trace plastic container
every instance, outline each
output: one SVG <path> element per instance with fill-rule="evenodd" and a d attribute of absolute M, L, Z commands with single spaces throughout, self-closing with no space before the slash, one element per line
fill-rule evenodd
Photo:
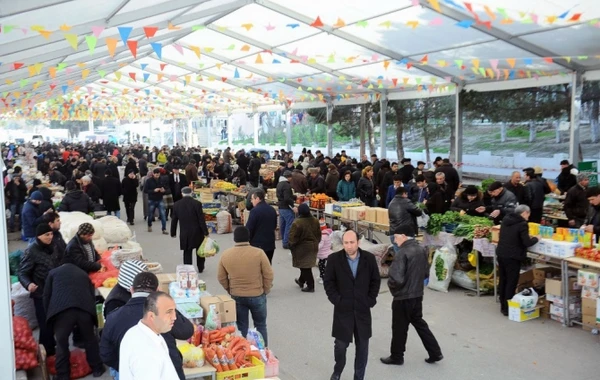
<path fill-rule="evenodd" d="M 270 361 L 265 364 L 265 374 L 264 376 L 268 378 L 271 377 L 275 377 L 279 375 L 279 363 L 278 359 L 273 357 Z"/>
<path fill-rule="evenodd" d="M 232 380 L 237 379 L 250 380 L 254 380 L 263 379 L 265 376 L 265 366 L 263 362 L 255 357 L 251 357 L 254 367 L 244 368 L 240 369 L 221 372 L 216 372 L 216 380 Z"/>

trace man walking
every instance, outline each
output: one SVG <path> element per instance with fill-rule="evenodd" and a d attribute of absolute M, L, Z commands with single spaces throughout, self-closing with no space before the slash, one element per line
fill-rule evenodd
<path fill-rule="evenodd" d="M 358 235 L 355 231 L 349 230 L 344 233 L 343 238 L 344 249 L 331 254 L 328 258 L 324 281 L 324 286 L 328 299 L 334 306 L 332 335 L 335 339 L 334 348 L 335 367 L 330 380 L 339 380 L 346 363 L 346 351 L 351 341 L 355 338 L 356 352 L 354 367 L 354 380 L 361 380 L 365 379 L 365 372 L 368 359 L 368 350 L 369 340 L 372 334 L 371 308 L 375 306 L 380 287 L 380 275 L 374 255 L 358 247 Z"/>
<path fill-rule="evenodd" d="M 153 177 L 145 180 L 144 191 L 148 196 L 148 212 L 147 216 L 148 232 L 152 232 L 152 223 L 154 216 L 155 210 L 158 209 L 161 221 L 162 230 L 163 234 L 167 234 L 166 227 L 166 223 L 165 204 L 163 200 L 163 197 L 166 191 L 160 179 L 161 176 L 160 169 L 156 168 L 153 171 Z"/>
<path fill-rule="evenodd" d="M 413 325 L 422 341 L 429 355 L 425 361 L 430 364 L 440 361 L 443 357 L 438 343 L 423 318 L 422 305 L 424 290 L 424 281 L 428 274 L 428 264 L 426 250 L 414 239 L 415 233 L 413 226 L 403 224 L 398 226 L 394 232 L 395 243 L 399 248 L 396 253 L 389 272 L 388 286 L 394 298 L 392 305 L 392 333 L 391 356 L 380 359 L 383 364 L 404 365 L 404 355 L 409 325 Z"/>
<path fill-rule="evenodd" d="M 278 201 L 280 226 L 283 248 L 285 249 L 289 249 L 288 240 L 289 242 L 289 235 L 291 226 L 294 221 L 295 213 L 298 209 L 294 207 L 294 197 L 290 181 L 292 177 L 292 172 L 286 169 L 283 174 L 279 179 L 279 183 L 277 184 L 276 193 Z"/>
<path fill-rule="evenodd" d="M 266 346 L 268 342 L 267 327 L 266 321 L 267 315 L 267 304 L 266 295 L 271 291 L 273 280 L 273 271 L 267 257 L 262 249 L 252 247 L 249 242 L 250 234 L 246 227 L 241 226 L 234 229 L 234 238 L 235 246 L 224 251 L 219 262 L 218 273 L 218 279 L 220 283 L 236 302 L 237 326 L 243 336 L 247 335 L 249 324 L 248 312 L 252 313 L 253 324 L 263 337 Z"/>
<path fill-rule="evenodd" d="M 182 195 L 182 199 L 176 201 L 173 207 L 173 214 L 171 224 L 171 237 L 175 238 L 178 224 L 180 221 L 180 249 L 183 250 L 183 260 L 184 264 L 193 264 L 193 257 L 194 253 L 200 246 L 205 238 L 209 234 L 206 223 L 201 202 L 197 201 L 192 198 L 192 189 L 186 186 L 181 191 Z M 196 256 L 197 265 L 199 273 L 202 273 L 205 267 L 205 258 Z"/>
<path fill-rule="evenodd" d="M 277 226 L 277 213 L 274 208 L 265 202 L 265 192 L 261 189 L 256 189 L 251 194 L 250 199 L 252 207 L 246 226 L 250 234 L 250 245 L 262 249 L 266 254 L 271 264 L 275 248 L 275 230 Z"/>

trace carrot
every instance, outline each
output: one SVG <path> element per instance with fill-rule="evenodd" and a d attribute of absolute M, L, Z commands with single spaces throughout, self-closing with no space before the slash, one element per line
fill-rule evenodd
<path fill-rule="evenodd" d="M 210 363 L 217 371 L 217 372 L 221 372 L 223 371 L 223 367 L 222 367 L 215 351 L 209 348 L 206 348 L 205 351 L 206 356 Z"/>
<path fill-rule="evenodd" d="M 208 346 L 209 342 L 210 344 L 209 337 L 209 332 L 205 330 L 204 332 L 203 330 L 201 342 L 204 347 Z"/>
<path fill-rule="evenodd" d="M 223 332 L 227 334 L 227 333 L 231 334 L 235 333 L 235 326 L 231 325 L 233 326 L 227 326 L 221 329 Z"/>
<path fill-rule="evenodd" d="M 235 362 L 239 368 L 240 367 L 243 365 L 243 364 L 245 360 L 245 353 L 242 351 L 238 352 L 240 353 L 235 354 Z"/>
<path fill-rule="evenodd" d="M 229 369 L 228 362 L 226 357 L 221 346 L 217 346 L 216 354 L 217 354 L 219 360 L 224 371 L 228 371 Z"/>
<path fill-rule="evenodd" d="M 226 349 L 225 352 L 226 357 L 228 362 L 229 368 L 232 370 L 238 369 L 233 356 L 232 352 L 228 349 Z"/>
<path fill-rule="evenodd" d="M 254 357 L 262 361 L 262 357 L 260 353 L 261 352 L 255 351 L 251 351 L 246 354 L 246 355 L 252 357 Z"/>

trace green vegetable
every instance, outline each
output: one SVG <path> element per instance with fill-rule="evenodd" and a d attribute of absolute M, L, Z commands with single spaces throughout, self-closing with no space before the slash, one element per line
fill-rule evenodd
<path fill-rule="evenodd" d="M 440 254 L 436 257 L 435 264 L 435 271 L 436 277 L 438 281 L 443 281 L 446 277 L 447 271 L 444 267 L 444 261 Z"/>
<path fill-rule="evenodd" d="M 483 180 L 481 184 L 480 190 L 481 190 L 484 192 L 486 192 L 488 187 L 497 180 L 493 179 L 495 178 L 489 178 L 484 180 Z"/>

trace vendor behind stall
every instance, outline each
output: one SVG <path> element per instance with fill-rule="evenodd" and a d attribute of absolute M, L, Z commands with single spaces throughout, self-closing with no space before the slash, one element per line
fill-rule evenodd
<path fill-rule="evenodd" d="M 476 186 L 469 185 L 466 189 L 462 191 L 458 197 L 453 202 L 451 207 L 451 211 L 455 211 L 460 212 L 466 214 L 470 216 L 484 216 L 486 209 L 484 205 L 482 200 L 482 196 Z"/>
<path fill-rule="evenodd" d="M 586 218 L 585 224 L 584 228 L 586 232 L 594 233 L 596 237 L 597 244 L 600 240 L 600 187 L 596 186 L 588 189 L 586 193 L 590 206 L 588 214 Z"/>

